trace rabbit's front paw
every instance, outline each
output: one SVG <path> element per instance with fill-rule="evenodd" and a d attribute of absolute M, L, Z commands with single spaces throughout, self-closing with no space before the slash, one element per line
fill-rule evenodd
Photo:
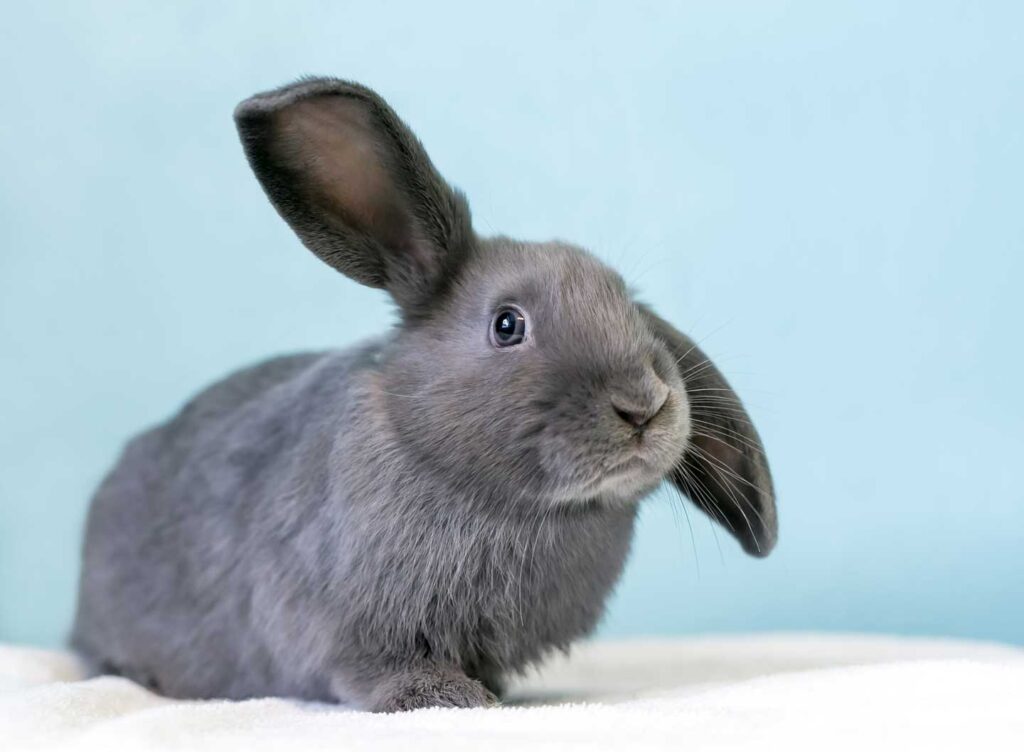
<path fill-rule="evenodd" d="M 488 707 L 497 704 L 496 696 L 476 680 L 455 669 L 433 667 L 420 667 L 385 679 L 374 689 L 367 707 L 371 712 L 398 712 L 430 707 L 454 707 L 459 708 Z"/>

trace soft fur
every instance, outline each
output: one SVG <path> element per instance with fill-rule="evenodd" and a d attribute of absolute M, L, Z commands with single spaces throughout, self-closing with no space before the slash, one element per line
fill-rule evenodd
<path fill-rule="evenodd" d="M 236 373 L 197 396 L 175 418 L 133 439 L 92 500 L 73 643 L 98 671 L 122 673 L 169 695 L 183 697 L 291 696 L 348 702 L 377 711 L 491 704 L 501 692 L 502 678 L 592 630 L 627 558 L 638 502 L 666 478 L 734 533 L 749 553 L 766 555 L 776 540 L 776 520 L 770 475 L 757 434 L 727 382 L 691 341 L 632 298 L 619 276 L 582 250 L 562 243 L 536 244 L 474 235 L 466 201 L 437 174 L 419 142 L 381 99 L 361 85 L 318 78 L 252 97 L 236 109 L 236 120 L 249 161 L 275 207 L 314 254 L 357 281 L 389 291 L 403 317 L 391 334 L 349 350 L 281 357 Z M 495 313 L 512 304 L 526 316 L 526 340 L 515 347 L 497 348 L 490 337 Z"/>

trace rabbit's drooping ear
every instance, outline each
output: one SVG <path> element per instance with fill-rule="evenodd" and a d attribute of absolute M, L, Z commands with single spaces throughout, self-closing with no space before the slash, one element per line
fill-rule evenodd
<path fill-rule="evenodd" d="M 694 342 L 648 309 L 642 309 L 656 335 L 667 345 L 683 380 L 690 406 L 692 426 L 691 437 L 669 479 L 701 509 L 728 529 L 740 542 L 747 554 L 762 557 L 770 553 L 777 540 L 777 518 L 772 481 L 763 446 L 757 432 L 741 402 L 720 372 Z"/>
<path fill-rule="evenodd" d="M 274 206 L 307 247 L 328 264 L 365 285 L 387 288 L 408 316 L 425 307 L 441 292 L 469 249 L 473 239 L 469 209 L 462 194 L 452 189 L 438 174 L 416 137 L 378 95 L 362 86 L 334 79 L 309 79 L 246 99 L 236 108 L 235 119 L 248 160 Z"/>

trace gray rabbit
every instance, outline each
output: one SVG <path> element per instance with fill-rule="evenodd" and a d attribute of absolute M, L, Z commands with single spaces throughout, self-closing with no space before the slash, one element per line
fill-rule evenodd
<path fill-rule="evenodd" d="M 397 304 L 401 321 L 388 335 L 346 350 L 279 357 L 231 375 L 194 398 L 173 418 L 133 439 L 94 497 L 87 525 L 73 645 L 97 673 L 120 673 L 169 696 L 238 698 L 272 695 L 341 702 L 376 711 L 491 705 L 502 692 L 503 679 L 593 630 L 628 555 L 639 501 L 666 479 L 734 534 L 748 553 L 763 557 L 776 543 L 777 525 L 771 479 L 760 440 L 737 396 L 695 343 L 631 297 L 620 276 L 580 249 L 560 242 L 538 244 L 475 235 L 466 199 L 439 176 L 417 139 L 381 98 L 358 84 L 332 79 L 308 79 L 243 101 L 234 115 L 248 161 L 276 209 L 308 248 L 329 265 L 364 285 L 385 289 Z"/>

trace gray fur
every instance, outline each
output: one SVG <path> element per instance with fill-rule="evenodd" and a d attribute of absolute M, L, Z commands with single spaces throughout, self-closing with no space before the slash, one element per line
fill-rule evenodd
<path fill-rule="evenodd" d="M 379 97 L 354 83 L 311 79 L 242 102 L 235 114 L 247 156 L 271 200 L 307 246 L 332 266 L 362 283 L 387 288 L 401 308 L 403 322 L 386 336 L 353 349 L 278 358 L 234 374 L 194 398 L 173 419 L 133 439 L 94 497 L 87 526 L 74 645 L 99 672 L 119 672 L 174 697 L 240 697 L 276 695 L 345 702 L 377 711 L 492 704 L 506 677 L 593 630 L 627 557 L 639 501 L 667 478 L 735 533 L 749 552 L 765 555 L 776 540 L 776 520 L 769 473 L 757 435 L 732 390 L 688 339 L 631 299 L 620 277 L 578 247 L 475 237 L 465 200 L 442 180 L 411 133 Z M 496 310 L 512 303 L 526 313 L 527 338 L 520 346 L 496 349 L 488 335 Z"/>

